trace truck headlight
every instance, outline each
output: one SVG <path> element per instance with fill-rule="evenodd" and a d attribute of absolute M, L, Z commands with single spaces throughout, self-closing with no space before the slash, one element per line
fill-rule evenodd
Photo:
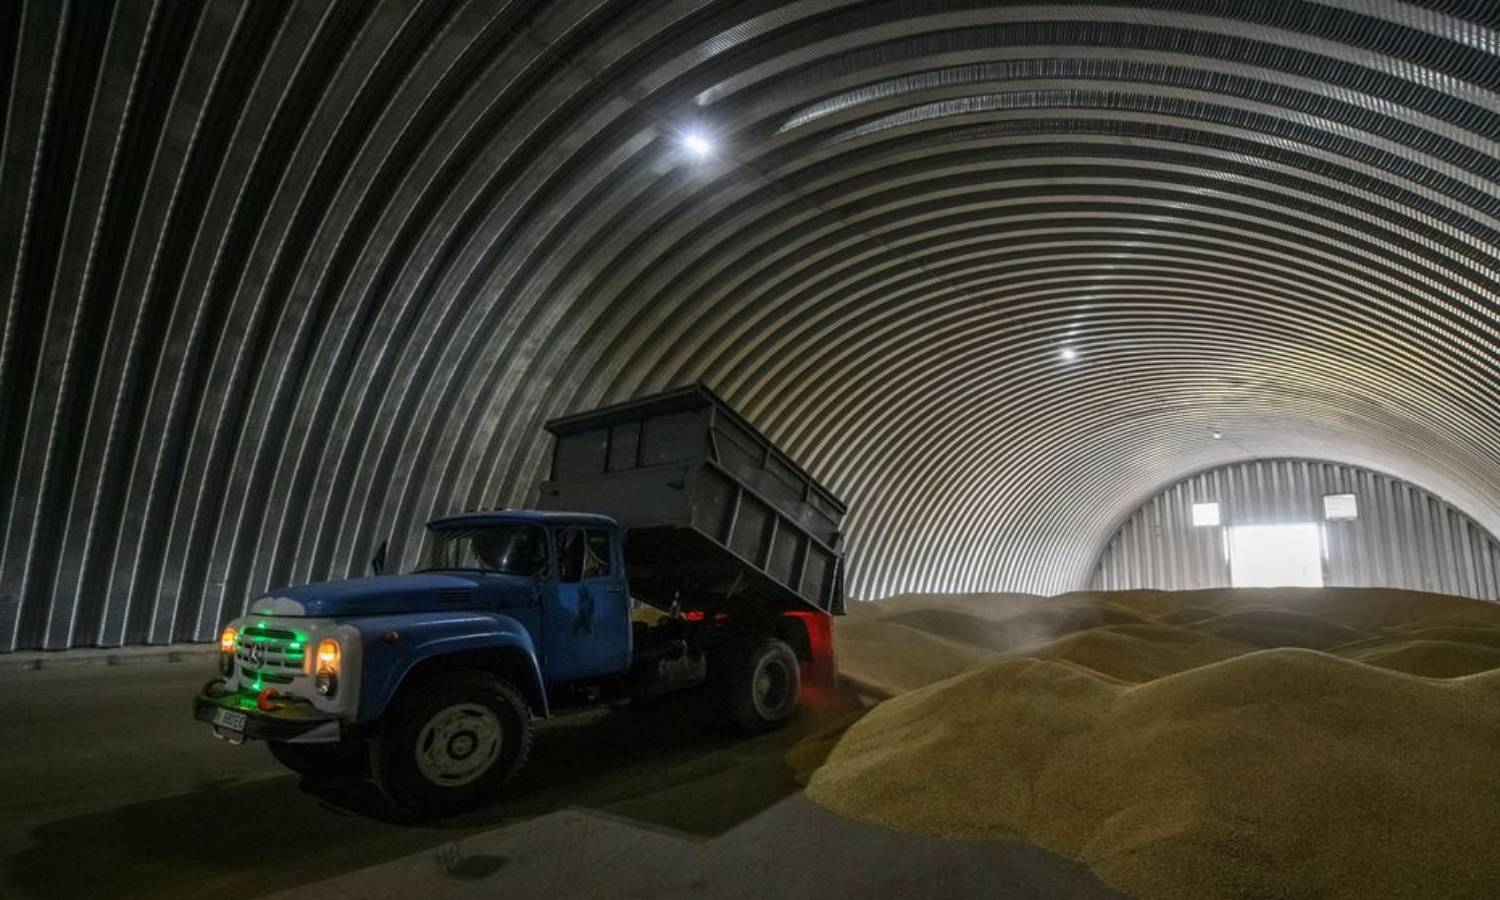
<path fill-rule="evenodd" d="M 220 645 L 219 666 L 221 673 L 226 677 L 232 676 L 234 671 L 234 665 L 237 637 L 237 631 L 232 627 L 226 627 L 221 634 Z"/>
<path fill-rule="evenodd" d="M 337 690 L 341 654 L 338 642 L 332 639 L 324 639 L 318 647 L 315 685 L 318 693 L 326 697 L 333 697 Z"/>

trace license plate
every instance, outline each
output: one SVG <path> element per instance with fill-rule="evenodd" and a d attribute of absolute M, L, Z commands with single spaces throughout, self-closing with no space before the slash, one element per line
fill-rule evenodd
<path fill-rule="evenodd" d="M 221 709 L 215 712 L 212 722 L 214 726 L 237 732 L 243 732 L 247 718 L 245 713 Z"/>

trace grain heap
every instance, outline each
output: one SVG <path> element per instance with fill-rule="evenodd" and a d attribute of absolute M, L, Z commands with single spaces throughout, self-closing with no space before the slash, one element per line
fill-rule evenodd
<path fill-rule="evenodd" d="M 938 835 L 1025 840 L 1082 860 L 1108 882 L 1140 897 L 1500 897 L 1500 764 L 1500 605 L 1402 591 L 1330 589 L 1073 595 L 1053 599 L 1005 597 L 996 603 L 905 597 L 839 624 L 839 651 L 847 650 L 846 630 L 863 646 L 840 660 L 857 680 L 902 691 L 851 727 L 810 778 L 809 794 L 819 803 L 852 817 Z M 924 665 L 897 672 L 908 632 L 922 635 Z M 933 641 L 966 649 L 940 665 Z"/>

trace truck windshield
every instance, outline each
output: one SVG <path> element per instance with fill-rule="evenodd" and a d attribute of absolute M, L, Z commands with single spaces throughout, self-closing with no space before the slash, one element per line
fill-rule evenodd
<path fill-rule="evenodd" d="M 498 524 L 475 528 L 434 529 L 433 542 L 427 566 L 417 571 L 452 570 L 486 571 L 504 574 L 525 575 L 539 574 L 545 569 L 547 561 L 545 537 L 541 528 L 529 525 Z"/>

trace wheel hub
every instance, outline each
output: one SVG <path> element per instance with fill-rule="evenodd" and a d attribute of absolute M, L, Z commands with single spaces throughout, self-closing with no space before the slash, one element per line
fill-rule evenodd
<path fill-rule="evenodd" d="M 789 676 L 782 666 L 774 661 L 768 661 L 758 669 L 752 685 L 753 697 L 756 704 L 762 712 L 770 713 L 778 709 L 784 703 L 789 687 Z"/>
<path fill-rule="evenodd" d="M 418 734 L 415 750 L 417 765 L 424 778 L 435 784 L 456 787 L 473 782 L 488 772 L 498 758 L 502 743 L 503 729 L 494 712 L 482 704 L 464 703 L 443 708 L 429 719 Z"/>
<path fill-rule="evenodd" d="M 473 733 L 467 731 L 450 738 L 448 750 L 450 757 L 457 759 L 462 759 L 472 754 L 477 744 L 477 738 Z"/>

